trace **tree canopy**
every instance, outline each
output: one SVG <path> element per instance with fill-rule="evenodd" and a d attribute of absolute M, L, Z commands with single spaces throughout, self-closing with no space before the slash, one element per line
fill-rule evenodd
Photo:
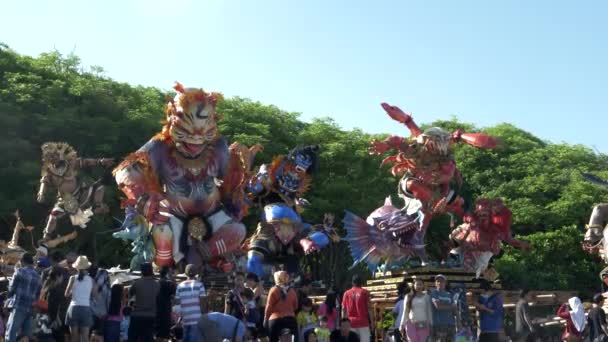
<path fill-rule="evenodd" d="M 19 208 L 26 224 L 33 224 L 39 237 L 52 200 L 42 205 L 35 202 L 40 175 L 40 145 L 47 141 L 65 141 L 74 146 L 82 157 L 113 157 L 119 159 L 138 148 L 160 129 L 166 92 L 152 87 L 135 86 L 110 80 L 100 67 L 84 68 L 76 55 L 64 55 L 54 51 L 35 57 L 22 55 L 0 43 L 0 125 L 4 128 L 5 138 L 0 144 L 0 210 L 5 240 L 15 221 L 9 214 Z M 511 287 L 519 287 L 590 290 L 602 265 L 583 252 L 580 245 L 584 226 L 593 205 L 605 199 L 605 192 L 580 178 L 580 170 L 608 176 L 608 157 L 584 146 L 550 143 L 508 123 L 483 128 L 451 118 L 426 124 L 452 130 L 460 127 L 470 131 L 482 131 L 499 137 L 503 143 L 499 149 L 488 151 L 461 145 L 455 148 L 454 155 L 464 180 L 463 195 L 469 204 L 477 197 L 501 197 L 514 213 L 513 231 L 536 246 L 532 252 L 524 253 L 508 248 L 495 264 L 504 283 Z M 385 197 L 390 194 L 397 204 L 396 191 L 397 180 L 385 169 L 379 169 L 381 158 L 369 155 L 367 149 L 373 136 L 359 129 L 343 130 L 330 118 L 320 118 L 307 122 L 300 120 L 299 115 L 248 99 L 236 97 L 224 100 L 217 110 L 223 115 L 219 128 L 230 142 L 237 141 L 249 145 L 260 143 L 266 147 L 256 158 L 257 164 L 269 161 L 276 154 L 285 153 L 297 144 L 321 144 L 321 169 L 315 176 L 312 189 L 307 196 L 312 205 L 303 215 L 310 222 L 320 222 L 324 212 L 334 213 L 338 224 L 345 208 L 364 217 L 383 203 Z M 110 265 L 125 263 L 131 250 L 126 244 L 101 233 L 117 226 L 116 219 L 106 216 L 96 218 L 88 228 L 81 231 L 75 244 L 80 251 Z M 346 279 L 345 269 L 353 262 L 343 246 L 314 257 L 333 263 L 334 270 L 322 275 L 338 282 Z M 111 206 L 111 216 L 120 220 L 119 194 L 108 170 L 95 170 L 89 177 L 104 177 L 107 185 L 106 200 Z M 446 220 L 439 219 L 430 226 L 427 242 L 432 255 L 437 255 L 442 241 L 447 238 Z M 255 217 L 249 217 L 245 222 L 251 231 L 255 226 Z M 73 229 L 63 220 L 57 229 L 65 231 Z"/>

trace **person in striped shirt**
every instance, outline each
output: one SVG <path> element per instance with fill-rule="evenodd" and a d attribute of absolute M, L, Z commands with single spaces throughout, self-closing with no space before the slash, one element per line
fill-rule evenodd
<path fill-rule="evenodd" d="M 196 265 L 188 264 L 185 269 L 187 280 L 180 283 L 177 287 L 175 298 L 180 307 L 180 311 L 183 329 L 183 342 L 188 342 L 200 340 L 197 324 L 202 315 L 204 304 L 204 298 L 206 295 L 205 287 L 200 281 L 196 280 L 197 273 L 195 266 Z"/>

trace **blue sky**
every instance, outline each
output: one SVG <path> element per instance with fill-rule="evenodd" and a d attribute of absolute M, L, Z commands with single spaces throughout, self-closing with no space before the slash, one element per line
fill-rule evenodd
<path fill-rule="evenodd" d="M 21 0 L 3 3 L 0 24 L 0 40 L 19 52 L 34 55 L 56 48 L 65 54 L 74 51 L 88 65 L 100 65 L 115 80 L 169 89 L 176 79 L 186 85 L 221 91 L 228 96 L 239 95 L 301 113 L 303 119 L 331 115 L 342 128 L 358 127 L 369 132 L 405 133 L 404 129 L 385 116 L 378 103 L 385 101 L 411 111 L 418 122 L 426 122 L 455 115 L 461 120 L 485 126 L 509 122 L 553 142 L 582 143 L 608 153 L 608 116 L 605 109 L 608 96 L 608 3 L 604 1 L 487 0 L 483 1 L 433 1 L 207 0 L 177 0 L 35 1 Z"/>

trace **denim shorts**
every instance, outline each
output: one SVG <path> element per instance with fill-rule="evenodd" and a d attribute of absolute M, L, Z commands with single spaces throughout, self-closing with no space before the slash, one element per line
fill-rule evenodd
<path fill-rule="evenodd" d="M 70 305 L 67 312 L 66 319 L 66 325 L 70 327 L 88 328 L 92 327 L 94 323 L 93 316 L 93 312 L 89 306 L 76 306 Z"/>

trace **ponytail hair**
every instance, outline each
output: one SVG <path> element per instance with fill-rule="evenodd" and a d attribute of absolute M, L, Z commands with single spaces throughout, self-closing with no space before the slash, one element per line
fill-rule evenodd
<path fill-rule="evenodd" d="M 87 271 L 85 270 L 79 270 L 79 271 L 77 279 L 78 281 L 82 281 L 87 274 Z"/>

